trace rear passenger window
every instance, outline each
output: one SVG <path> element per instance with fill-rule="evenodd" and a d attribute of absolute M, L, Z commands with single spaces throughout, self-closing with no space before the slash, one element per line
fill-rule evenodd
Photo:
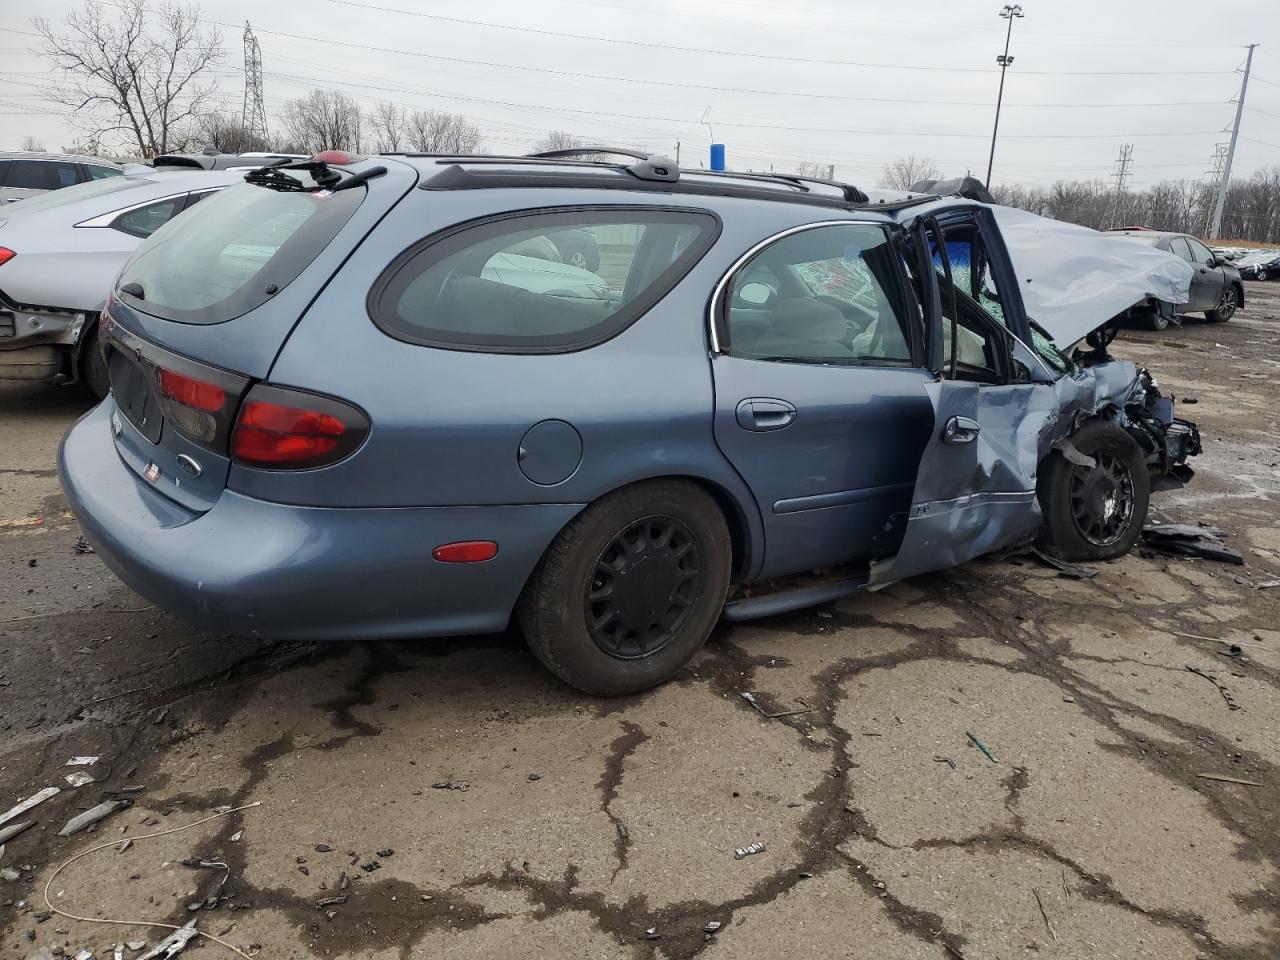
<path fill-rule="evenodd" d="M 910 365 L 912 360 L 908 305 L 895 254 L 886 234 L 879 226 L 853 223 L 812 228 L 783 238 L 764 249 L 734 275 L 727 290 L 728 353 L 747 359 L 835 364 Z"/>
<path fill-rule="evenodd" d="M 32 160 L 15 160 L 7 179 L 6 186 L 13 188 L 43 190 L 54 190 L 79 183 L 79 175 L 75 164 L 56 161 Z"/>
<path fill-rule="evenodd" d="M 119 168 L 109 167 L 93 164 L 84 164 L 85 168 L 93 180 L 103 179 L 122 175 L 123 171 Z"/>
<path fill-rule="evenodd" d="M 553 352 L 584 348 L 616 335 L 659 301 L 707 250 L 718 232 L 718 220 L 710 214 L 679 210 L 632 209 L 537 213 L 490 220 L 429 240 L 396 259 L 370 294 L 370 311 L 376 323 L 388 334 L 412 342 L 451 348 L 508 352 Z"/>
<path fill-rule="evenodd" d="M 185 202 L 185 195 L 159 201 L 122 214 L 111 224 L 114 228 L 136 237 L 146 238 L 175 215 Z"/>

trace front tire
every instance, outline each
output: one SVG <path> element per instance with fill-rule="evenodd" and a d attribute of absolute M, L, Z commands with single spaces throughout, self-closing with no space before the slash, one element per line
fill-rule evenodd
<path fill-rule="evenodd" d="M 1211 322 L 1222 323 L 1228 322 L 1232 318 L 1238 307 L 1239 301 L 1238 294 L 1234 285 L 1228 285 L 1224 289 L 1215 308 L 1205 313 L 1206 318 Z"/>
<path fill-rule="evenodd" d="M 1081 453 L 1096 460 L 1093 468 L 1072 464 L 1057 450 L 1042 463 L 1037 483 L 1037 493 L 1044 520 L 1040 536 L 1041 545 L 1051 553 L 1067 561 L 1101 561 L 1125 555 L 1137 541 L 1147 516 L 1151 483 L 1142 449 L 1124 429 L 1108 421 L 1091 421 L 1070 437 L 1071 444 Z"/>
<path fill-rule="evenodd" d="M 1147 314 L 1147 324 L 1152 331 L 1164 331 L 1169 325 L 1169 319 L 1158 308 Z"/>
<path fill-rule="evenodd" d="M 672 678 L 702 646 L 718 619 L 726 597 L 731 567 L 731 540 L 723 515 L 713 498 L 695 483 L 683 479 L 635 483 L 590 505 L 558 535 L 528 582 L 517 609 L 518 621 L 532 651 L 549 670 L 578 690 L 597 696 L 618 696 L 642 691 Z"/>

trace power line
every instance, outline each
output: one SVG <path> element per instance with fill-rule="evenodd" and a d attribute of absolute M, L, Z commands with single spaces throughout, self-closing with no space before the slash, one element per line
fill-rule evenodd
<path fill-rule="evenodd" d="M 517 25 L 492 23 L 357 2 L 353 0 L 328 0 L 334 4 L 449 23 L 528 34 L 636 47 L 673 50 L 678 52 L 697 53 L 819 65 L 955 73 L 994 73 L 986 68 L 952 67 L 895 63 L 877 63 L 857 61 L 799 57 L 659 43 L 655 41 L 646 41 L 578 34 Z M 1222 75 L 1233 71 L 1027 71 L 1036 74 L 1058 76 L 1147 76 Z"/>

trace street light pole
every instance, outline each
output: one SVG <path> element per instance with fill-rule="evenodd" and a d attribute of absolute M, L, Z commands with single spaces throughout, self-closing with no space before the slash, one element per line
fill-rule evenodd
<path fill-rule="evenodd" d="M 986 187 L 990 188 L 993 163 L 1006 70 L 1013 63 L 1014 59 L 1009 53 L 1012 25 L 1014 19 L 1024 17 L 1021 6 L 1016 4 L 1007 4 L 1002 7 L 999 16 L 1008 20 L 1008 24 L 1004 53 L 997 56 L 997 62 L 1001 67 L 1001 75 L 989 159 L 986 181 Z"/>

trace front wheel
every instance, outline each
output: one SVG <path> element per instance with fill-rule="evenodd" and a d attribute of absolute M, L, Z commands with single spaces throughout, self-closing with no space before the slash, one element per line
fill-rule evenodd
<path fill-rule="evenodd" d="M 672 677 L 702 646 L 717 621 L 725 601 L 731 569 L 731 543 L 725 519 L 713 498 L 695 483 L 681 479 L 635 483 L 592 504 L 560 533 L 540 562 L 522 596 L 516 614 L 532 652 L 555 674 L 585 694 L 619 696 L 650 688 Z"/>
<path fill-rule="evenodd" d="M 1239 301 L 1235 286 L 1230 286 L 1225 287 L 1214 309 L 1206 312 L 1205 316 L 1209 321 L 1221 323 L 1229 321 L 1233 316 L 1237 309 Z"/>
<path fill-rule="evenodd" d="M 1095 420 L 1083 426 L 1069 440 L 1080 453 L 1095 460 L 1092 468 L 1069 462 L 1060 452 L 1053 452 L 1042 464 L 1037 483 L 1037 493 L 1044 519 L 1040 537 L 1041 545 L 1055 555 L 1069 561 L 1100 561 L 1122 556 L 1135 545 L 1146 519 L 1149 502 L 1150 480 L 1142 450 L 1130 435 L 1114 423 Z"/>

